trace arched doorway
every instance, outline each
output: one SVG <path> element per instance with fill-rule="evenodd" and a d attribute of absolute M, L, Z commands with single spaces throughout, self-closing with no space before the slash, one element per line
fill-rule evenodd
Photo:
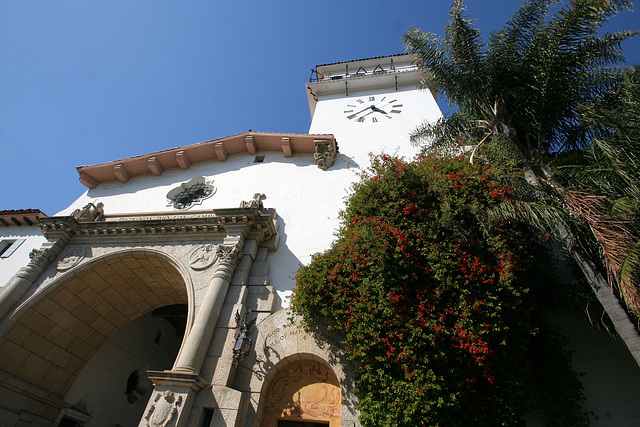
<path fill-rule="evenodd" d="M 312 427 L 323 426 L 336 427 L 340 426 L 342 402 L 340 386 L 336 376 L 329 366 L 319 361 L 311 359 L 289 361 L 284 367 L 279 369 L 267 388 L 263 416 L 262 427 Z"/>
<path fill-rule="evenodd" d="M 14 315 L 12 325 L 0 339 L 0 358 L 4 353 L 13 352 L 10 363 L 2 364 L 2 371 L 43 391 L 63 400 L 77 380 L 81 372 L 109 339 L 145 314 L 158 325 L 158 319 L 151 313 L 164 307 L 179 306 L 185 311 L 190 301 L 187 280 L 176 262 L 159 252 L 132 250 L 112 254 L 95 259 L 78 270 L 69 273 L 47 287 Z M 106 399 L 100 403 L 102 412 L 110 412 L 117 415 L 121 404 L 127 404 L 127 385 L 125 380 L 120 387 L 119 399 Z M 110 381 L 111 367 L 104 365 L 85 387 L 102 387 L 101 382 Z M 80 412 L 87 411 L 90 418 L 88 425 L 102 425 L 100 421 L 92 418 L 91 409 L 81 403 Z M 145 365 L 141 364 L 125 374 L 129 375 Z M 51 413 L 46 407 L 42 411 L 49 420 Z M 171 368 L 172 361 L 168 366 L 158 367 L 163 370 Z M 81 402 L 67 402 L 71 407 Z M 65 423 L 57 415 L 56 421 Z M 76 395 L 85 395 L 81 389 Z M 148 345 L 141 342 L 135 345 Z M 142 403 L 140 411 L 145 410 Z"/>

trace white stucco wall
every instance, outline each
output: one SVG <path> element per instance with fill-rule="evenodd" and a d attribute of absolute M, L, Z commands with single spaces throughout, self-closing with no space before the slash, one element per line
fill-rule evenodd
<path fill-rule="evenodd" d="M 41 246 L 46 240 L 42 234 L 40 227 L 36 225 L 32 226 L 23 225 L 23 226 L 8 227 L 0 229 L 0 240 L 9 240 L 26 239 L 8 258 L 0 258 L 0 294 L 8 281 L 23 267 L 29 263 L 29 254 L 32 250 Z"/>
<path fill-rule="evenodd" d="M 125 392 L 129 375 L 136 370 L 143 373 L 147 370 L 159 370 L 170 369 L 178 352 L 182 337 L 177 336 L 175 328 L 161 317 L 154 317 L 150 312 L 127 324 L 106 341 L 84 367 L 64 398 L 73 405 L 79 404 L 93 418 L 87 423 L 87 427 L 103 427 L 121 425 L 136 425 L 142 416 L 152 388 L 151 381 L 146 377 L 140 381 L 140 387 L 147 391 L 143 394 L 137 394 L 139 400 L 129 404 Z M 162 334 L 157 344 L 154 340 L 158 333 Z"/>
<path fill-rule="evenodd" d="M 267 197 L 263 205 L 277 210 L 281 237 L 278 251 L 270 255 L 270 281 L 278 293 L 280 304 L 284 299 L 284 306 L 294 284 L 292 276 L 301 264 L 308 264 L 311 255 L 329 248 L 339 223 L 339 214 L 352 183 L 358 179 L 358 173 L 369 164 L 369 153 L 386 153 L 412 156 L 418 151 L 409 144 L 409 133 L 426 119 L 436 120 L 441 114 L 431 92 L 414 89 L 405 89 L 397 91 L 368 91 L 366 95 L 397 97 L 403 104 L 402 113 L 376 123 L 358 123 L 346 118 L 343 106 L 364 94 L 352 93 L 349 97 L 334 95 L 320 98 L 309 133 L 332 133 L 338 142 L 340 154 L 334 166 L 326 171 L 317 168 L 312 154 L 295 154 L 290 158 L 285 158 L 282 152 L 259 152 L 265 155 L 264 163 L 253 163 L 255 156 L 248 154 L 231 155 L 225 163 L 214 160 L 193 165 L 187 170 L 170 169 L 157 178 L 151 174 L 132 178 L 128 183 L 112 182 L 100 184 L 97 188 L 89 190 L 59 215 L 69 215 L 75 208 L 81 208 L 90 202 L 103 202 L 106 215 L 132 213 L 151 213 L 174 212 L 173 208 L 167 205 L 166 195 L 172 188 L 195 177 L 204 176 L 213 181 L 217 192 L 198 206 L 191 208 L 188 212 L 220 208 L 238 207 L 243 200 L 251 200 L 254 193 L 264 193 Z"/>

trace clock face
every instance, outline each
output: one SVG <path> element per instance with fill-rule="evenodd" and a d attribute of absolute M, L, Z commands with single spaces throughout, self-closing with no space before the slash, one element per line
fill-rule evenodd
<path fill-rule="evenodd" d="M 385 95 L 387 96 L 376 95 L 357 98 L 349 102 L 345 107 L 343 111 L 346 118 L 354 122 L 361 123 L 377 123 L 389 120 L 396 116 L 402 112 L 403 104 L 398 99 L 393 96 Z"/>

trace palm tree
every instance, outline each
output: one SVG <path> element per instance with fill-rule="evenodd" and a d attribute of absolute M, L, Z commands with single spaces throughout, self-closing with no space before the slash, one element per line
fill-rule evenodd
<path fill-rule="evenodd" d="M 604 242 L 601 247 L 605 253 L 616 252 L 607 256 L 609 271 L 613 274 L 626 301 L 639 301 L 638 275 L 640 271 L 640 66 L 622 71 L 622 84 L 599 103 L 582 107 L 584 122 L 597 132 L 593 141 L 588 147 L 555 163 L 553 169 L 563 177 L 572 194 L 591 199 L 592 213 L 584 216 L 597 225 L 591 228 L 595 236 L 604 229 L 612 230 L 610 234 L 601 236 L 596 240 Z M 580 206 L 590 207 L 590 203 L 584 203 Z M 637 313 L 637 306 L 629 305 Z M 601 223 L 609 224 L 602 228 Z"/>
<path fill-rule="evenodd" d="M 427 150 L 458 140 L 464 144 L 476 146 L 471 155 L 472 162 L 479 146 L 501 147 L 514 154 L 529 187 L 529 192 L 535 203 L 521 203 L 502 215 L 525 216 L 536 225 L 554 229 L 578 265 L 635 359 L 640 365 L 640 335 L 608 282 L 598 268 L 600 260 L 609 269 L 611 284 L 617 285 L 624 302 L 631 312 L 640 313 L 640 294 L 633 274 L 620 275 L 635 246 L 627 223 L 619 221 L 604 209 L 607 193 L 571 187 L 548 163 L 559 155 L 592 146 L 598 129 L 582 120 L 589 109 L 617 89 L 622 81 L 621 74 L 611 67 L 623 61 L 621 42 L 637 34 L 631 30 L 599 35 L 600 28 L 612 16 L 631 7 L 629 0 L 573 0 L 559 4 L 558 0 L 528 0 L 502 28 L 491 35 L 485 47 L 481 34 L 463 14 L 463 0 L 454 0 L 449 21 L 443 39 L 414 28 L 404 37 L 406 48 L 425 71 L 423 84 L 444 94 L 459 110 L 434 124 L 425 124 L 411 137 L 414 143 L 423 144 Z M 575 219 L 580 220 L 599 245 L 601 257 L 581 245 L 575 227 Z"/>

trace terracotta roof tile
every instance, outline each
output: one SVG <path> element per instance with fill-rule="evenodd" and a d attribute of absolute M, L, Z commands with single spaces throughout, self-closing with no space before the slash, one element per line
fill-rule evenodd
<path fill-rule="evenodd" d="M 16 215 L 20 214 L 39 213 L 43 215 L 41 216 L 48 216 L 38 209 L 20 209 L 18 210 L 4 210 L 0 211 L 0 215 Z"/>

